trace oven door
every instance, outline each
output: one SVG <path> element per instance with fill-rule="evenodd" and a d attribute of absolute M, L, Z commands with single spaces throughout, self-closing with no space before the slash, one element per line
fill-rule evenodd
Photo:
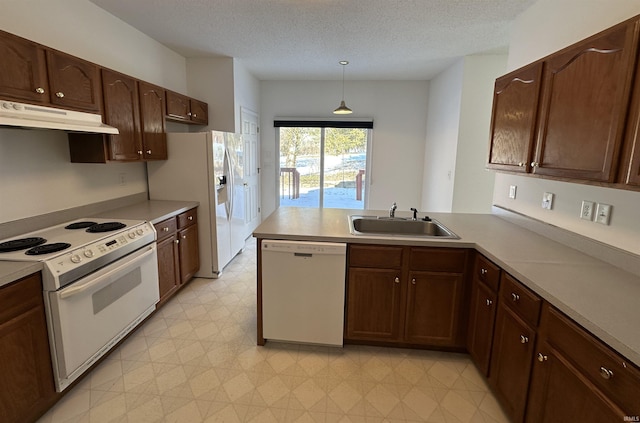
<path fill-rule="evenodd" d="M 45 292 L 48 308 L 49 328 L 57 391 L 60 392 L 85 371 L 153 311 L 159 298 L 156 244 L 152 243 L 55 292 Z"/>

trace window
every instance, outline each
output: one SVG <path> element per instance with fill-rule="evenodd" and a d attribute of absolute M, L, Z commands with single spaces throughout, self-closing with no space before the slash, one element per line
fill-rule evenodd
<path fill-rule="evenodd" d="M 278 194 L 280 206 L 364 209 L 366 204 L 367 186 L 367 154 L 370 144 L 370 127 L 357 127 L 363 125 L 350 125 L 346 122 L 339 127 L 334 127 L 335 122 L 320 126 L 312 126 L 317 123 L 309 121 L 307 125 L 295 126 L 301 122 L 291 122 L 289 126 L 281 125 L 277 133 L 280 155 L 279 190 Z"/>

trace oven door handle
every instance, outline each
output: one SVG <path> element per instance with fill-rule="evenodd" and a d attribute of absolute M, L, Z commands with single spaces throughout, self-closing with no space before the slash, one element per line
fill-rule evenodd
<path fill-rule="evenodd" d="M 83 292 L 102 283 L 106 280 L 110 279 L 113 275 L 128 267 L 134 267 L 135 264 L 147 258 L 147 256 L 152 255 L 155 250 L 153 244 L 148 251 L 138 256 L 131 261 L 128 261 L 124 264 L 112 270 L 97 278 L 79 286 L 74 285 L 59 292 L 60 299 L 65 299 Z"/>

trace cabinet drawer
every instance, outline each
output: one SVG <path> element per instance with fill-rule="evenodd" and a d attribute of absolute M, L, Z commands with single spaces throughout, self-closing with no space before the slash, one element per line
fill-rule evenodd
<path fill-rule="evenodd" d="M 498 291 L 500 278 L 501 269 L 485 257 L 477 253 L 474 268 L 474 277 L 479 281 L 480 281 L 496 292 Z"/>
<path fill-rule="evenodd" d="M 42 304 L 42 286 L 40 272 L 26 277 L 6 285 L 0 289 L 0 325 L 10 320 L 32 308 Z"/>
<path fill-rule="evenodd" d="M 403 247 L 364 245 L 349 245 L 349 266 L 354 267 L 364 267 L 393 269 L 397 269 L 401 268 L 402 264 Z"/>
<path fill-rule="evenodd" d="M 541 304 L 541 299 L 506 273 L 503 273 L 501 278 L 500 297 L 500 301 L 507 305 L 519 315 L 524 320 L 532 326 L 537 327 L 540 314 Z"/>
<path fill-rule="evenodd" d="M 160 241 L 172 235 L 176 232 L 177 228 L 177 222 L 176 217 L 172 217 L 156 224 L 154 224 L 157 234 L 157 241 Z"/>
<path fill-rule="evenodd" d="M 413 270 L 434 271 L 439 272 L 464 273 L 467 256 L 467 250 L 463 249 L 424 248 L 418 247 L 412 247 L 410 254 L 410 268 Z"/>
<path fill-rule="evenodd" d="M 178 216 L 178 229 L 182 229 L 193 224 L 197 222 L 197 209 L 196 208 L 189 210 L 179 215 Z"/>
<path fill-rule="evenodd" d="M 547 333 L 547 343 L 567 356 L 593 383 L 622 408 L 626 414 L 635 416 L 640 414 L 640 404 L 638 400 L 638 392 L 640 392 L 640 371 L 636 367 L 554 308 L 545 305 L 543 320 L 544 329 Z"/>

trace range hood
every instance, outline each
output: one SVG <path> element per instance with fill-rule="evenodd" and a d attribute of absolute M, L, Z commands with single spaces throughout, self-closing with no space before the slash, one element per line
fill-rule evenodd
<path fill-rule="evenodd" d="M 0 126 L 42 129 L 50 129 L 74 132 L 108 134 L 119 134 L 118 129 L 103 123 L 101 115 L 54 108 L 8 101 L 4 100 L 0 100 Z"/>

